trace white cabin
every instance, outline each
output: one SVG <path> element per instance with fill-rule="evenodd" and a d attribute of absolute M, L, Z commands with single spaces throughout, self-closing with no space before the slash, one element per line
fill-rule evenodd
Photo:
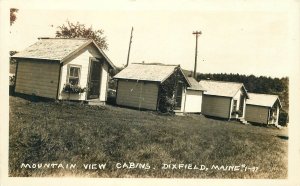
<path fill-rule="evenodd" d="M 17 60 L 16 75 L 16 81 L 15 92 L 49 98 L 60 100 L 77 100 L 84 101 L 95 100 L 101 102 L 105 102 L 107 98 L 107 90 L 108 86 L 109 70 L 115 67 L 109 59 L 93 40 L 85 39 L 72 39 L 50 38 L 44 38 L 13 56 L 11 57 Z"/>

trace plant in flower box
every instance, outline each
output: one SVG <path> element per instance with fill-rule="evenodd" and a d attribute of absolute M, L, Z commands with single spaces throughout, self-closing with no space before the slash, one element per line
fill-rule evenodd
<path fill-rule="evenodd" d="M 242 111 L 240 110 L 234 110 L 236 111 L 232 111 L 232 115 L 238 114 L 239 115 L 243 114 L 242 113 Z"/>
<path fill-rule="evenodd" d="M 86 91 L 86 88 L 82 88 L 78 85 L 73 85 L 69 83 L 66 83 L 63 88 L 63 92 L 67 93 L 71 93 L 76 94 L 82 93 Z"/>

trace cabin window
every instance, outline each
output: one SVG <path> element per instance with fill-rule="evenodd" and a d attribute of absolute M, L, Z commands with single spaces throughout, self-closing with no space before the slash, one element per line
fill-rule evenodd
<path fill-rule="evenodd" d="M 233 100 L 233 111 L 237 111 L 237 100 Z"/>
<path fill-rule="evenodd" d="M 175 96 L 176 102 L 175 109 L 181 109 L 182 95 L 183 88 L 183 84 L 182 82 L 178 82 L 177 88 L 176 91 L 176 96 L 175 94 L 176 98 Z"/>
<path fill-rule="evenodd" d="M 277 115 L 277 109 L 273 107 L 271 110 L 271 112 L 270 116 L 272 117 L 272 116 L 276 117 Z"/>
<path fill-rule="evenodd" d="M 74 66 L 70 65 L 68 68 L 68 75 L 67 82 L 73 85 L 77 85 L 79 84 L 80 76 L 80 70 L 81 70 L 80 66 Z"/>

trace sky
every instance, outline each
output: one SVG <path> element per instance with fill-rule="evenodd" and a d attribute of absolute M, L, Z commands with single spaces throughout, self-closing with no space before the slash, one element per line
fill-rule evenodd
<path fill-rule="evenodd" d="M 52 3 L 48 5 L 37 3 L 33 6 L 21 2 L 10 5 L 19 8 L 16 22 L 10 28 L 9 41 L 9 49 L 20 51 L 36 42 L 38 37 L 54 37 L 58 26 L 64 24 L 68 20 L 72 22 L 79 22 L 95 29 L 103 29 L 110 50 L 104 51 L 114 64 L 119 67 L 126 64 L 131 27 L 134 27 L 130 58 L 130 63 L 137 62 L 157 62 L 169 64 L 180 64 L 182 68 L 193 71 L 195 58 L 195 36 L 191 32 L 196 31 L 202 32 L 198 39 L 198 59 L 197 72 L 204 73 L 236 73 L 249 75 L 279 77 L 288 76 L 293 72 L 295 61 L 295 56 L 292 52 L 293 44 L 296 40 L 294 36 L 295 25 L 294 20 L 295 13 L 291 8 L 292 4 L 281 1 L 265 1 L 261 3 L 257 1 L 226 1 L 199 1 L 195 0 L 169 1 L 161 1 L 131 0 L 129 1 L 115 1 L 111 4 L 91 3 L 87 6 L 79 5 L 67 6 L 57 3 Z"/>

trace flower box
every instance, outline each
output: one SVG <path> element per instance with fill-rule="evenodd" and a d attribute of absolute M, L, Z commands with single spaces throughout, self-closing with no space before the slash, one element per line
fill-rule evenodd
<path fill-rule="evenodd" d="M 78 85 L 73 85 L 69 83 L 65 84 L 63 88 L 63 92 L 68 93 L 78 94 L 86 92 L 86 88 L 82 88 Z"/>

